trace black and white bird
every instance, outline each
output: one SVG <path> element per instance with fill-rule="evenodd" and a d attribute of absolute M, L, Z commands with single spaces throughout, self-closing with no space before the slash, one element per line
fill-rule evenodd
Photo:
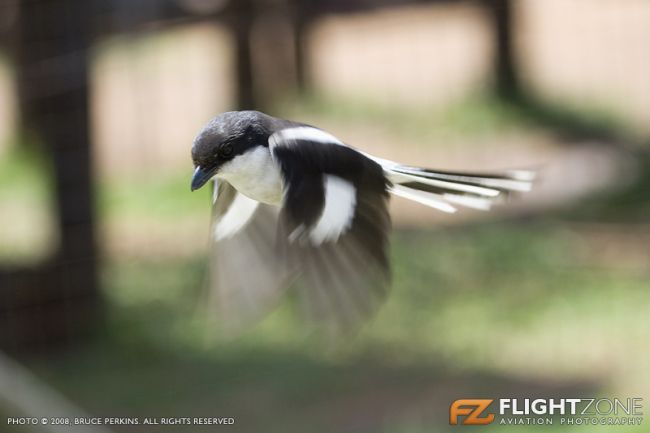
<path fill-rule="evenodd" d="M 533 175 L 526 171 L 512 171 L 502 175 L 489 175 L 448 172 L 408 166 L 369 155 L 348 145 L 321 129 L 301 123 L 275 118 L 257 111 L 235 111 L 221 114 L 211 120 L 197 136 L 192 147 L 192 158 L 196 168 L 191 183 L 193 191 L 214 179 L 212 237 L 214 242 L 211 281 L 221 318 L 227 324 L 237 328 L 258 318 L 275 306 L 287 287 L 295 287 L 303 306 L 311 317 L 337 329 L 353 329 L 372 313 L 385 297 L 390 280 L 389 261 L 387 254 L 390 219 L 387 207 L 390 193 L 412 200 L 448 213 L 456 212 L 457 206 L 487 210 L 496 198 L 510 191 L 529 191 Z"/>

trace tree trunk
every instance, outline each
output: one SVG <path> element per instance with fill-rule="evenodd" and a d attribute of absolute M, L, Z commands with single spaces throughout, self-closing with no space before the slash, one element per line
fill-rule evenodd
<path fill-rule="evenodd" d="M 487 0 L 493 32 L 495 49 L 494 66 L 496 92 L 501 97 L 507 99 L 515 98 L 521 94 L 521 88 L 517 68 L 514 36 L 516 27 L 515 22 L 516 17 L 515 4 L 516 0 Z"/>
<path fill-rule="evenodd" d="M 254 89 L 253 67 L 252 60 L 252 28 L 254 20 L 255 9 L 253 0 L 234 0 L 231 4 L 233 17 L 231 26 L 235 41 L 235 53 L 236 75 L 237 88 L 236 101 L 239 110 L 256 108 L 256 101 Z"/>
<path fill-rule="evenodd" d="M 308 93 L 311 89 L 311 85 L 309 73 L 309 54 L 308 50 L 307 37 L 309 25 L 309 20 L 305 0 L 294 0 L 292 3 L 293 9 L 292 13 L 293 39 L 293 48 L 296 82 L 296 86 L 299 93 Z"/>
<path fill-rule="evenodd" d="M 24 0 L 20 5 L 15 51 L 19 92 L 20 114 L 23 129 L 31 131 L 51 159 L 54 178 L 52 184 L 60 243 L 56 257 L 42 268 L 15 273 L 3 278 L 2 294 L 0 344 L 29 349 L 30 345 L 49 344 L 68 340 L 74 335 L 92 328 L 90 324 L 96 322 L 100 308 L 97 274 L 97 257 L 94 224 L 93 183 L 90 140 L 89 136 L 88 65 L 93 2 L 88 0 Z"/>

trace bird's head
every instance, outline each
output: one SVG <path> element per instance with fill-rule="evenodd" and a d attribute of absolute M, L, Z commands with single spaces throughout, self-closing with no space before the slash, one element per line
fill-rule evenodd
<path fill-rule="evenodd" d="M 262 113 L 254 111 L 234 111 L 221 114 L 209 121 L 194 140 L 191 153 L 195 169 L 191 184 L 192 191 L 198 189 L 214 177 L 229 171 L 228 167 L 235 166 L 234 162 L 243 155 L 259 146 L 267 146 L 269 133 L 268 129 L 271 118 Z"/>

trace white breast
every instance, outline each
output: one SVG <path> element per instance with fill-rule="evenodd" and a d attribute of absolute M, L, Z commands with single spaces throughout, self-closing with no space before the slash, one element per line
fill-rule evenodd
<path fill-rule="evenodd" d="M 263 203 L 274 205 L 280 205 L 282 200 L 282 193 L 283 189 L 281 172 L 279 167 L 273 160 L 268 147 L 259 146 L 241 155 L 236 156 L 235 158 L 222 166 L 216 176 L 217 178 L 226 180 L 237 190 L 248 197 Z"/>

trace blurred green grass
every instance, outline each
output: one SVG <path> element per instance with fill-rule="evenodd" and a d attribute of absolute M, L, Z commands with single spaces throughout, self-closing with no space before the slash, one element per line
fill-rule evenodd
<path fill-rule="evenodd" d="M 531 94 L 507 100 L 500 98 L 488 89 L 478 88 L 463 97 L 442 107 L 436 106 L 397 106 L 380 102 L 367 97 L 314 93 L 294 99 L 289 98 L 276 103 L 274 111 L 287 118 L 303 118 L 308 115 L 328 119 L 343 124 L 351 122 L 378 125 L 415 142 L 423 142 L 456 138 L 468 139 L 501 137 L 513 132 L 544 130 L 553 132 L 564 140 L 578 140 L 583 139 L 633 143 L 642 146 L 650 144 L 650 138 L 608 106 L 607 102 L 600 100 L 578 103 L 568 100 L 548 100 L 541 96 Z"/>
<path fill-rule="evenodd" d="M 52 251 L 52 245 L 55 241 L 52 217 L 53 203 L 51 199 L 52 186 L 48 182 L 51 172 L 50 166 L 37 147 L 28 143 L 17 142 L 9 144 L 9 148 L 0 158 L 0 214 L 2 218 L 0 226 L 0 263 L 11 265 L 36 262 L 42 259 Z"/>
<path fill-rule="evenodd" d="M 176 416 L 235 416 L 243 431 L 311 432 L 340 431 L 349 423 L 368 423 L 371 431 L 416 432 L 445 430 L 447 406 L 456 398 L 476 395 L 507 396 L 511 393 L 546 395 L 629 395 L 647 389 L 647 342 L 650 336 L 646 312 L 650 309 L 647 275 L 583 266 L 575 243 L 553 222 L 526 224 L 496 224 L 455 231 L 400 231 L 394 236 L 392 254 L 395 271 L 393 292 L 376 319 L 360 335 L 333 348 L 313 337 L 289 308 L 283 308 L 236 340 L 219 340 L 199 311 L 204 270 L 202 257 L 165 261 L 110 258 L 102 274 L 110 307 L 109 326 L 92 341 L 61 354 L 34 361 L 30 366 L 49 382 L 95 414 Z M 646 428 L 606 428 L 602 431 L 650 431 Z M 366 412 L 375 405 L 385 408 L 385 413 Z M 542 431 L 566 431 L 562 426 Z M 492 426 L 495 431 L 513 428 Z"/>
<path fill-rule="evenodd" d="M 353 98 L 342 95 L 335 97 L 331 95 L 315 94 L 295 100 L 287 100 L 279 104 L 277 111 L 287 118 L 300 118 L 308 116 L 318 116 L 342 123 L 366 123 L 379 125 L 416 142 L 424 142 L 437 138 L 462 135 L 466 138 L 500 135 L 512 131 L 528 129 L 533 126 L 523 113 L 511 105 L 492 97 L 489 93 L 477 92 L 443 108 L 433 107 L 401 107 L 397 109 L 393 106 L 375 102 L 371 99 Z"/>
<path fill-rule="evenodd" d="M 206 196 L 209 188 L 190 194 L 189 182 L 190 175 L 186 172 L 175 171 L 166 176 L 148 176 L 126 175 L 109 179 L 105 179 L 99 183 L 99 213 L 107 218 L 114 218 L 155 219 L 169 222 L 179 218 L 194 215 L 199 212 L 205 212 L 210 203 Z M 188 163 L 188 171 L 192 168 Z"/>

